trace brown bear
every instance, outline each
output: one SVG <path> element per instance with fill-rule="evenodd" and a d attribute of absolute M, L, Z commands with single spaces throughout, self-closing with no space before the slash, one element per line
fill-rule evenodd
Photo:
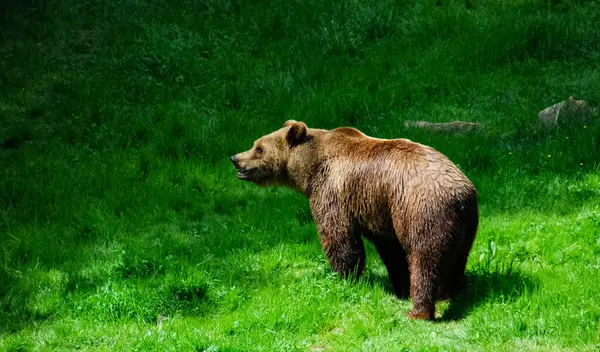
<path fill-rule="evenodd" d="M 370 137 L 353 128 L 345 127 L 330 130 L 307 128 L 306 123 L 289 120 L 284 127 L 257 140 L 251 150 L 231 156 L 238 178 L 260 185 L 282 185 L 291 187 L 309 197 L 311 210 L 318 229 L 321 244 L 332 268 L 343 277 L 359 277 L 364 268 L 365 252 L 361 235 L 373 243 L 385 266 L 396 294 L 401 297 L 412 296 L 414 308 L 407 315 L 413 319 L 434 319 L 436 300 L 452 297 L 464 287 L 467 259 L 478 228 L 478 212 L 476 191 L 473 184 L 447 157 L 430 147 L 405 139 L 379 139 Z"/>

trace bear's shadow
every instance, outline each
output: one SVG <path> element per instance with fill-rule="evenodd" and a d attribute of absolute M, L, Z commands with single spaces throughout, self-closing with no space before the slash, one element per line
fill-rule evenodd
<path fill-rule="evenodd" d="M 496 302 L 505 302 L 514 300 L 526 292 L 532 292 L 538 289 L 538 282 L 520 271 L 513 268 L 509 270 L 493 270 L 487 271 L 483 270 L 467 271 L 467 287 L 457 296 L 449 301 L 449 306 L 444 312 L 441 318 L 435 320 L 444 321 L 460 320 L 466 317 L 468 313 L 485 303 Z M 383 286 L 387 293 L 395 295 L 394 291 L 389 278 L 385 275 L 371 273 L 370 278 L 371 283 Z M 406 300 L 411 298 L 403 297 L 398 299 Z"/>

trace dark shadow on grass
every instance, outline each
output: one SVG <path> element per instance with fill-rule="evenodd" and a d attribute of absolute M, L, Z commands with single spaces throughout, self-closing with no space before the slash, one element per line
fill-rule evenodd
<path fill-rule="evenodd" d="M 438 321 L 454 321 L 463 319 L 472 311 L 483 304 L 493 302 L 510 302 L 515 300 L 526 292 L 533 292 L 537 290 L 539 286 L 538 281 L 509 265 L 506 266 L 499 266 L 489 269 L 477 268 L 472 271 L 467 272 L 467 287 L 457 296 L 450 300 L 450 305 Z M 388 294 L 396 295 L 389 279 L 386 275 L 371 274 L 369 281 L 373 284 L 382 285 Z M 409 297 L 397 297 L 400 299 L 409 299 Z"/>
<path fill-rule="evenodd" d="M 497 270 L 483 271 L 485 270 L 478 270 L 471 272 L 467 272 L 467 288 L 460 294 L 451 300 L 449 308 L 443 314 L 441 321 L 460 320 L 467 316 L 469 312 L 486 303 L 495 302 L 510 302 L 515 300 L 526 292 L 532 292 L 537 290 L 539 285 L 538 281 L 520 271 L 510 267 L 507 269 L 501 268 Z"/>

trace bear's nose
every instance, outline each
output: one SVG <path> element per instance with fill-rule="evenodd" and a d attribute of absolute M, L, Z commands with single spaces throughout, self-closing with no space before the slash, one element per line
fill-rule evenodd
<path fill-rule="evenodd" d="M 238 159 L 237 159 L 236 155 L 232 155 L 230 158 L 230 159 L 235 167 L 236 166 L 237 166 Z"/>

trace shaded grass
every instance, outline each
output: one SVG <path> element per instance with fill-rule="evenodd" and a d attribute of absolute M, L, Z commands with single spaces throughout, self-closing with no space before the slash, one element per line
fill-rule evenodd
<path fill-rule="evenodd" d="M 536 112 L 571 95 L 597 105 L 600 100 L 599 42 L 600 5 L 592 1 L 522 1 L 503 3 L 488 1 L 312 1 L 281 4 L 270 1 L 29 1 L 0 4 L 0 343 L 1 350 L 266 350 L 545 350 L 593 350 L 599 347 L 596 273 L 598 269 L 600 127 L 596 121 L 566 121 L 548 132 L 535 124 Z M 332 274 L 319 246 L 307 200 L 289 190 L 256 188 L 236 181 L 226 156 L 248 148 L 254 139 L 281 126 L 286 119 L 302 120 L 312 127 L 333 128 L 348 124 L 380 138 L 404 137 L 433 146 L 450 157 L 474 181 L 480 196 L 482 225 L 468 264 L 469 288 L 458 300 L 439 304 L 440 322 L 433 324 L 407 321 L 410 302 L 393 298 L 384 268 L 369 244 L 366 276 L 357 283 L 343 282 Z M 483 134 L 446 135 L 403 128 L 404 120 L 477 121 L 486 125 Z"/>

